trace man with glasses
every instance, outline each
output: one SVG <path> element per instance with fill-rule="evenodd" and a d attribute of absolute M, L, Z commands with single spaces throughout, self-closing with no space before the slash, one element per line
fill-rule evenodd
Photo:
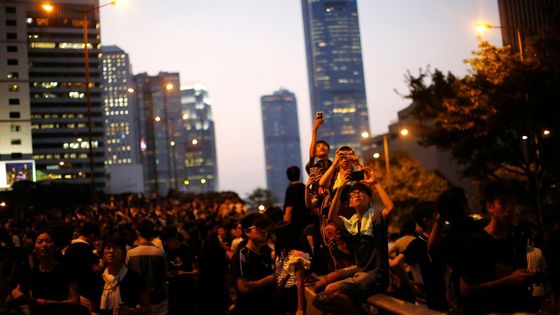
<path fill-rule="evenodd" d="M 274 263 L 272 259 L 272 250 L 267 246 L 271 225 L 265 214 L 255 213 L 248 215 L 241 219 L 241 225 L 243 232 L 247 239 L 247 244 L 233 255 L 231 265 L 231 271 L 233 275 L 238 295 L 238 299 L 236 307 L 239 314 L 247 315 L 256 314 L 276 314 L 274 307 L 275 286 L 274 267 Z"/>
<path fill-rule="evenodd" d="M 364 301 L 371 295 L 385 290 L 388 284 L 389 272 L 388 255 L 387 224 L 389 216 L 393 210 L 393 202 L 379 183 L 375 180 L 375 176 L 371 170 L 365 168 L 365 180 L 354 184 L 351 188 L 349 194 L 349 205 L 356 213 L 349 219 L 338 215 L 341 208 L 341 196 L 345 187 L 351 180 L 350 172 L 341 167 L 341 186 L 336 191 L 329 211 L 328 220 L 343 231 L 349 243 L 356 265 L 336 271 L 326 276 L 317 287 L 320 291 L 326 285 L 325 291 L 317 295 L 313 302 L 318 309 L 332 314 L 361 314 L 360 302 Z M 384 206 L 382 210 L 374 210 L 372 206 L 372 188 L 376 191 Z"/>

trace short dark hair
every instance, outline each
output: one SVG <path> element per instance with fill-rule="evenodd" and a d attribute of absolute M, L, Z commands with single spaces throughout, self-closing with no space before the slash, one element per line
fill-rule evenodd
<path fill-rule="evenodd" d="M 117 237 L 111 237 L 103 241 L 103 250 L 106 248 L 120 249 L 123 253 L 123 259 L 125 258 L 126 254 L 126 241 L 121 238 Z"/>
<path fill-rule="evenodd" d="M 99 228 L 96 224 L 89 222 L 85 222 L 81 228 L 80 231 L 80 235 L 87 236 L 94 236 L 99 235 Z"/>
<path fill-rule="evenodd" d="M 326 141 L 322 140 L 318 140 L 317 142 L 316 140 L 315 147 L 319 144 L 321 143 L 327 146 L 330 151 L 330 146 Z"/>
<path fill-rule="evenodd" d="M 301 173 L 300 168 L 294 165 L 287 168 L 286 173 L 289 180 L 290 181 L 292 182 L 297 181 L 300 179 L 300 175 Z"/>
<path fill-rule="evenodd" d="M 435 203 L 433 202 L 421 202 L 414 206 L 413 211 L 414 220 L 420 227 L 425 228 L 425 221 L 433 219 L 434 214 L 435 210 Z"/>
<path fill-rule="evenodd" d="M 468 207 L 468 199 L 464 189 L 460 187 L 455 186 L 449 188 L 440 194 L 437 199 L 436 204 L 436 209 L 439 213 L 442 218 L 454 220 L 459 219 L 463 216 L 465 211 Z"/>
<path fill-rule="evenodd" d="M 401 235 L 412 235 L 415 233 L 416 227 L 416 223 L 415 221 L 411 219 L 406 219 L 408 220 L 405 220 L 402 226 L 401 233 Z"/>
<path fill-rule="evenodd" d="M 515 200 L 516 190 L 511 182 L 503 181 L 494 181 L 486 184 L 484 191 L 484 197 L 486 203 L 492 202 L 498 199 L 502 201 L 511 200 Z"/>
<path fill-rule="evenodd" d="M 138 222 L 136 226 L 137 230 L 142 237 L 147 239 L 153 237 L 155 228 L 154 224 L 151 220 L 147 219 L 143 219 Z"/>
<path fill-rule="evenodd" d="M 178 236 L 177 228 L 174 226 L 166 226 L 161 230 L 160 237 L 161 241 L 164 242 L 165 242 L 170 239 L 176 239 Z"/>
<path fill-rule="evenodd" d="M 351 188 L 348 193 L 349 195 L 352 191 L 357 190 L 364 192 L 371 198 L 371 193 L 372 195 L 371 189 L 365 184 L 361 182 L 356 182 Z"/>
<path fill-rule="evenodd" d="M 269 219 L 264 214 L 260 213 L 251 213 L 241 218 L 240 223 L 244 231 L 254 226 L 254 227 L 263 228 L 267 228 L 271 226 L 271 223 Z"/>

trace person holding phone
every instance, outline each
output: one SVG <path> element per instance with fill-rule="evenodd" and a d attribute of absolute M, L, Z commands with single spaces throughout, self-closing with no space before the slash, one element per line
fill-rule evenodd
<path fill-rule="evenodd" d="M 312 132 L 312 137 L 310 146 L 309 157 L 308 163 L 306 164 L 305 169 L 308 175 L 311 175 L 311 167 L 317 167 L 323 172 L 327 169 L 332 165 L 332 161 L 329 160 L 330 146 L 326 141 L 322 140 L 317 140 L 317 133 L 319 128 L 324 122 L 324 117 L 323 112 L 317 112 L 314 121 Z M 317 162 L 315 161 L 317 158 Z"/>
<path fill-rule="evenodd" d="M 357 182 L 350 188 L 348 193 L 343 189 L 337 189 L 333 198 L 329 212 L 328 219 L 334 226 L 343 231 L 350 245 L 355 265 L 335 271 L 327 276 L 316 285 L 316 291 L 323 291 L 315 297 L 313 304 L 322 311 L 335 314 L 363 314 L 358 304 L 373 294 L 385 291 L 389 280 L 389 270 L 388 241 L 387 232 L 389 217 L 394 208 L 393 202 L 382 187 L 377 181 L 372 170 L 367 169 L 364 173 L 364 180 Z M 341 198 L 344 192 L 349 196 L 349 206 L 356 212 L 348 219 L 338 214 L 342 206 Z M 351 168 L 340 168 L 340 188 L 351 182 Z M 380 198 L 384 208 L 375 210 L 372 205 L 373 196 L 372 191 L 376 192 Z"/>

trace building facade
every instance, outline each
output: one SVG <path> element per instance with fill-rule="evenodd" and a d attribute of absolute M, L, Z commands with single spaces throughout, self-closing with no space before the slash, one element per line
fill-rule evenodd
<path fill-rule="evenodd" d="M 369 131 L 369 121 L 366 97 L 357 4 L 357 0 L 302 0 L 302 5 L 309 85 L 311 100 L 311 109 L 313 119 L 316 112 L 324 112 L 325 123 L 319 130 L 318 138 L 327 141 L 333 149 L 347 144 L 359 151 L 361 134 Z"/>
<path fill-rule="evenodd" d="M 291 92 L 284 89 L 275 92 L 271 95 L 266 95 L 261 97 L 261 107 L 264 138 L 266 170 L 267 189 L 271 191 L 273 195 L 278 201 L 283 202 L 284 194 L 289 183 L 286 173 L 287 168 L 294 165 L 302 168 L 299 129 L 297 109 L 297 101 L 295 95 Z"/>
<path fill-rule="evenodd" d="M 515 53 L 520 53 L 520 41 L 521 47 L 525 47 L 527 37 L 535 35 L 547 24 L 560 15 L 560 2 L 557 0 L 498 0 L 498 4 L 500 19 L 500 26 L 502 34 L 503 45 L 511 47 Z"/>
<path fill-rule="evenodd" d="M 181 108 L 182 128 L 185 129 L 177 143 L 184 148 L 184 172 L 181 177 L 183 185 L 181 191 L 200 193 L 201 192 L 218 191 L 218 175 L 215 130 L 215 126 L 212 115 L 211 102 L 208 95 L 208 91 L 200 84 L 184 86 L 181 89 Z"/>
<path fill-rule="evenodd" d="M 138 133 L 138 117 L 134 94 L 131 67 L 128 54 L 118 46 L 103 46 L 101 50 L 102 54 L 101 61 L 103 80 L 103 97 L 105 136 L 104 140 L 105 158 L 105 165 L 107 173 L 106 191 L 111 194 L 131 192 L 137 193 L 144 191 L 142 167 L 140 163 Z"/>
<path fill-rule="evenodd" d="M 19 82 L 11 85 L 9 93 L 19 93 L 18 97 L 9 97 L 9 114 L 31 124 L 31 142 L 25 137 L 16 138 L 15 145 L 21 147 L 22 158 L 32 153 L 36 169 L 36 179 L 76 184 L 91 184 L 98 189 L 104 188 L 105 178 L 103 151 L 103 115 L 101 99 L 100 38 L 98 0 L 63 0 L 51 1 L 52 9 L 49 13 L 43 9 L 40 1 L 27 0 L 25 1 L 1 1 L 6 19 L 6 44 L 10 46 L 9 57 L 11 75 L 17 74 Z M 89 60 L 86 68 L 84 52 L 84 17 L 87 17 Z M 19 128 L 21 134 L 29 133 L 23 124 Z M 86 84 L 86 75 L 88 69 L 90 77 L 89 84 Z M 8 40 L 15 40 L 15 45 L 9 44 Z"/>
<path fill-rule="evenodd" d="M 0 1 L 0 23 L 2 31 L 0 31 L 0 169 L 0 189 L 10 189 L 15 182 L 22 180 L 35 180 L 35 166 L 32 157 L 31 115 L 29 83 L 27 37 L 27 20 L 25 3 L 13 1 Z"/>
<path fill-rule="evenodd" d="M 178 144 L 176 139 L 180 137 L 182 131 L 181 126 L 180 81 L 178 73 L 161 72 L 155 76 L 151 76 L 145 73 L 138 74 L 133 77 L 135 89 L 134 95 L 138 113 L 138 134 L 140 146 L 140 162 L 143 167 L 144 191 L 148 193 L 156 192 L 160 195 L 166 195 L 171 190 L 179 190 L 180 174 L 184 172 L 184 165 L 180 157 L 184 156 L 184 151 Z"/>

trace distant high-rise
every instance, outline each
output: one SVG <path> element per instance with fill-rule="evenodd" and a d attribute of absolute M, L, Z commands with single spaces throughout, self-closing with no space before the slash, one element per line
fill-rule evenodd
<path fill-rule="evenodd" d="M 184 173 L 182 173 L 179 184 L 184 186 L 180 189 L 189 192 L 205 192 L 218 190 L 218 179 L 215 128 L 212 116 L 211 105 L 207 90 L 201 85 L 195 85 L 183 86 L 181 90 L 182 126 L 184 130 L 178 143 L 184 148 Z"/>
<path fill-rule="evenodd" d="M 261 97 L 261 105 L 264 137 L 266 168 L 267 187 L 278 201 L 282 202 L 285 191 L 289 183 L 286 173 L 287 168 L 294 165 L 302 167 L 299 130 L 296 96 L 293 93 L 284 89 L 275 92 L 271 95 L 266 95 Z"/>
<path fill-rule="evenodd" d="M 182 133 L 181 125 L 180 84 L 179 73 L 160 72 L 157 76 L 149 76 L 146 72 L 134 76 L 136 101 L 138 108 L 138 114 L 140 150 L 140 158 L 144 172 L 144 184 L 146 192 L 156 192 L 164 196 L 172 189 L 179 190 L 179 181 L 183 181 L 178 176 L 184 168 L 180 157 L 184 155 L 183 149 L 176 140 Z"/>
<path fill-rule="evenodd" d="M 0 1 L 0 22 L 3 30 L 0 34 L 0 171 L 0 189 L 10 188 L 18 180 L 34 180 L 34 163 L 32 159 L 32 140 L 30 116 L 31 115 L 29 85 L 26 14 L 26 7 L 24 3 L 13 1 Z"/>
<path fill-rule="evenodd" d="M 349 145 L 360 152 L 360 137 L 363 132 L 369 132 L 369 122 L 366 95 L 357 5 L 357 0 L 302 0 L 302 5 L 307 61 L 312 117 L 315 118 L 315 112 L 320 111 L 324 113 L 325 123 L 319 130 L 318 138 L 327 141 L 332 147 L 337 148 L 343 145 Z"/>
<path fill-rule="evenodd" d="M 129 57 L 127 53 L 117 46 L 103 46 L 101 50 L 102 54 L 103 95 L 105 135 L 105 164 L 107 171 L 107 191 L 113 194 L 131 192 L 144 192 L 142 168 L 139 157 L 138 122 L 137 108 L 135 105 L 134 88 Z"/>
<path fill-rule="evenodd" d="M 11 119 L 20 119 L 20 133 L 25 135 L 28 122 L 31 121 L 32 150 L 37 172 L 37 180 L 55 180 L 61 182 L 80 184 L 90 184 L 93 175 L 98 189 L 103 188 L 105 183 L 103 144 L 103 109 L 101 101 L 100 41 L 99 10 L 93 10 L 88 14 L 89 50 L 89 57 L 91 108 L 93 165 L 94 171 L 91 175 L 88 125 L 88 110 L 85 77 L 83 33 L 84 16 L 80 12 L 92 9 L 100 3 L 96 0 L 62 0 L 50 1 L 54 8 L 51 12 L 43 12 L 40 1 L 26 0 L 24 1 L 1 1 L 6 20 L 2 19 L 2 30 L 7 29 L 6 39 L 12 43 L 2 41 L 2 57 L 7 51 L 10 55 L 11 75 L 19 76 L 10 88 L 9 105 L 1 108 L 9 108 Z M 22 158 L 30 154 L 28 137 L 18 137 L 13 145 L 21 147 Z"/>
<path fill-rule="evenodd" d="M 551 22 L 554 18 L 558 18 L 560 14 L 560 1 L 556 0 L 498 0 L 501 27 L 503 44 L 511 46 L 515 53 L 519 53 L 519 40 L 521 40 L 524 47 L 527 37 L 537 34 L 545 25 Z"/>

